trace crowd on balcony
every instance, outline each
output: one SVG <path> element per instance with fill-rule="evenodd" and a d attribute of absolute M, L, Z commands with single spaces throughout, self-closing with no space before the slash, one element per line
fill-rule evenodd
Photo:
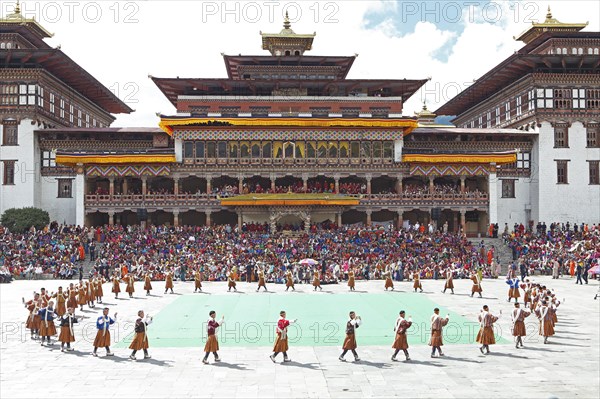
<path fill-rule="evenodd" d="M 404 186 L 403 192 L 403 196 L 408 197 L 420 197 L 431 194 L 430 191 L 430 187 L 426 185 L 409 184 Z M 433 189 L 433 195 L 456 195 L 461 193 L 460 185 L 446 184 L 434 184 Z M 477 188 L 473 189 L 466 187 L 464 193 L 467 198 L 478 198 L 485 194 Z"/>
<path fill-rule="evenodd" d="M 298 194 L 309 193 L 335 193 L 335 185 L 333 182 L 321 181 L 308 181 L 305 189 L 302 181 L 300 180 L 288 185 L 276 185 L 273 190 L 270 185 L 262 185 L 259 183 L 247 182 L 243 183 L 242 191 L 240 192 L 237 185 L 225 185 L 213 188 L 212 194 L 217 195 L 224 198 L 234 196 L 240 194 L 252 194 L 250 193 L 261 194 L 266 193 L 273 194 L 294 193 Z M 366 193 L 366 184 L 354 183 L 339 183 L 339 190 L 340 194 L 346 194 L 357 195 Z"/>
<path fill-rule="evenodd" d="M 252 181 L 244 182 L 240 192 L 238 184 L 221 184 L 211 188 L 210 196 L 224 198 L 230 197 L 242 194 L 259 194 L 268 193 L 273 194 L 294 193 L 298 194 L 309 193 L 335 193 L 335 182 L 324 180 L 309 180 L 305 189 L 302 180 L 298 180 L 290 184 L 277 184 L 273 190 L 270 185 Z M 339 187 L 339 193 L 349 195 L 367 195 L 367 185 L 363 182 L 340 182 Z M 403 189 L 403 197 L 421 197 L 430 194 L 429 184 L 406 184 Z M 434 195 L 455 195 L 460 194 L 460 186 L 451 184 L 434 184 Z M 397 195 L 394 187 L 388 187 L 378 187 L 371 195 L 392 197 Z M 152 188 L 147 189 L 146 195 L 173 195 L 175 190 L 167 188 Z M 468 198 L 478 198 L 486 194 L 478 189 L 465 188 L 464 195 Z M 196 191 L 182 188 L 178 191 L 182 194 L 193 195 L 207 195 L 199 187 Z M 92 195 L 109 195 L 108 191 L 98 186 Z M 139 189 L 129 188 L 127 195 L 142 195 Z"/>

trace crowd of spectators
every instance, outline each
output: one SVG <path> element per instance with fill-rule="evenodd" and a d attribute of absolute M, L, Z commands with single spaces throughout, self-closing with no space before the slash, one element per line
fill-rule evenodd
<path fill-rule="evenodd" d="M 285 272 L 291 267 L 297 280 L 302 281 L 311 276 L 315 267 L 321 271 L 324 281 L 338 281 L 346 279 L 350 267 L 357 273 L 357 278 L 372 279 L 382 278 L 384 272 L 391 271 L 397 280 L 410 279 L 414 271 L 418 270 L 422 278 L 441 278 L 447 270 L 451 270 L 456 278 L 467 278 L 474 270 L 480 270 L 484 277 L 495 277 L 498 272 L 495 262 L 488 262 L 488 254 L 482 244 L 474 244 L 461 235 L 434 231 L 430 233 L 412 229 L 399 231 L 387 228 L 343 227 L 338 229 L 332 222 L 311 226 L 308 234 L 302 233 L 293 237 L 269 235 L 267 224 L 247 224 L 239 230 L 230 226 L 196 227 L 175 227 L 153 226 L 146 230 L 136 226 L 103 228 L 100 237 L 102 247 L 96 264 L 98 271 L 109 270 L 126 270 L 135 274 L 140 278 L 148 272 L 156 279 L 162 279 L 167 268 L 174 268 L 176 275 L 186 275 L 189 279 L 196 268 L 201 268 L 205 279 L 212 281 L 224 281 L 229 271 L 244 276 L 248 269 L 253 276 L 259 267 L 264 268 L 269 282 L 283 282 Z M 318 262 L 318 266 L 309 266 L 298 263 L 304 258 L 311 258 Z"/>
<path fill-rule="evenodd" d="M 577 272 L 587 276 L 589 270 L 600 263 L 600 225 L 572 224 L 568 223 L 551 223 L 548 229 L 545 223 L 537 223 L 535 230 L 530 225 L 528 229 L 522 224 L 515 224 L 511 233 L 505 224 L 503 239 L 512 251 L 513 257 L 513 269 L 522 274 L 533 274 L 537 272 L 543 274 L 553 274 L 554 260 L 558 262 L 558 275 L 573 275 Z"/>
<path fill-rule="evenodd" d="M 41 230 L 31 229 L 26 233 L 13 233 L 0 226 L 0 267 L 12 276 L 31 279 L 40 279 L 42 274 L 50 274 L 55 278 L 70 279 L 79 272 L 79 262 L 85 258 L 85 248 L 90 240 L 82 229 L 69 226 L 59 226 L 56 222 Z"/>
<path fill-rule="evenodd" d="M 303 226 L 278 225 L 278 230 L 296 230 L 294 235 L 271 234 L 268 223 L 246 223 L 240 229 L 228 225 L 207 227 L 185 226 L 176 227 L 162 226 L 110 226 L 82 228 L 52 224 L 41 230 L 32 229 L 24 234 L 12 233 L 0 226 L 0 282 L 12 277 L 40 278 L 42 274 L 50 274 L 55 278 L 77 278 L 81 276 L 81 261 L 88 256 L 97 272 L 109 277 L 114 270 L 132 272 L 141 279 L 148 272 L 155 279 L 163 279 L 167 268 L 173 268 L 178 275 L 189 279 L 198 267 L 208 281 L 225 281 L 230 270 L 239 276 L 255 276 L 259 267 L 265 270 L 268 282 L 281 283 L 287 270 L 292 269 L 297 281 L 309 281 L 315 268 L 321 271 L 323 282 L 337 282 L 346 279 L 350 269 L 354 270 L 358 279 L 378 279 L 390 271 L 396 280 L 410 279 L 416 270 L 422 278 L 443 278 L 447 272 L 452 272 L 455 278 L 468 278 L 471 273 L 477 271 L 484 277 L 498 277 L 501 269 L 493 249 L 486 248 L 483 242 L 473 243 L 461 234 L 447 232 L 447 228 L 415 224 L 408 229 L 396 230 L 391 227 L 338 226 L 332 221 L 311 225 L 306 233 Z M 579 267 L 585 272 L 598 263 L 600 256 L 600 226 L 576 225 L 551 223 L 550 228 L 515 225 L 511 233 L 506 225 L 503 236 L 506 244 L 513 250 L 513 267 L 518 273 L 524 268 L 529 275 L 537 271 L 551 274 L 555 259 L 559 262 L 562 274 L 572 274 Z M 303 265 L 299 262 L 305 258 L 315 259 L 317 266 Z"/>

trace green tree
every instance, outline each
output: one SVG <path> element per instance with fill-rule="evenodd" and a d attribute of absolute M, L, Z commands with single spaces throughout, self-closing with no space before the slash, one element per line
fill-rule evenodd
<path fill-rule="evenodd" d="M 24 232 L 33 226 L 37 229 L 41 229 L 50 223 L 49 213 L 39 208 L 29 207 L 25 208 L 15 208 L 7 209 L 2 215 L 0 219 L 0 223 L 11 231 L 14 232 Z"/>

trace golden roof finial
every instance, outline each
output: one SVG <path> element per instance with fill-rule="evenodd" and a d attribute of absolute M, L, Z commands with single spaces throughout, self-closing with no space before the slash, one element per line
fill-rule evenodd
<path fill-rule="evenodd" d="M 14 12 L 11 14 L 7 15 L 6 19 L 23 19 L 23 16 L 21 15 L 20 8 L 20 4 L 19 0 L 17 0 L 14 8 Z"/>
<path fill-rule="evenodd" d="M 424 99 L 423 103 L 423 107 L 422 110 L 425 111 L 429 110 L 427 108 L 426 102 Z"/>
<path fill-rule="evenodd" d="M 283 25 L 286 30 L 291 28 L 291 24 L 289 20 L 289 18 L 288 11 L 286 11 L 284 20 L 284 24 Z"/>
<path fill-rule="evenodd" d="M 548 19 L 552 19 L 552 15 L 550 5 L 548 5 L 548 8 L 546 17 L 547 21 Z"/>

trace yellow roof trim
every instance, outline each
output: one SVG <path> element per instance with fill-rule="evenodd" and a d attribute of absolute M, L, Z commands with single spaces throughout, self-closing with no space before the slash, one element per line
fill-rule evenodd
<path fill-rule="evenodd" d="M 509 153 L 507 154 L 407 154 L 402 156 L 402 162 L 429 163 L 480 163 L 485 164 L 494 163 L 498 165 L 503 164 L 515 163 L 517 158 L 516 153 Z"/>
<path fill-rule="evenodd" d="M 126 164 L 133 163 L 137 164 L 158 163 L 175 163 L 176 159 L 174 154 L 147 154 L 109 155 L 62 155 L 56 154 L 56 163 L 64 165 L 89 164 Z"/>
<path fill-rule="evenodd" d="M 405 128 L 404 135 L 408 134 L 418 126 L 417 120 L 409 119 L 398 120 L 390 119 L 366 119 L 344 118 L 329 118 L 325 119 L 313 118 L 206 118 L 162 118 L 159 123 L 159 127 L 171 136 L 175 126 L 182 126 L 213 122 L 225 122 L 235 126 L 262 126 L 269 127 L 273 126 L 286 127 L 364 127 Z"/>

